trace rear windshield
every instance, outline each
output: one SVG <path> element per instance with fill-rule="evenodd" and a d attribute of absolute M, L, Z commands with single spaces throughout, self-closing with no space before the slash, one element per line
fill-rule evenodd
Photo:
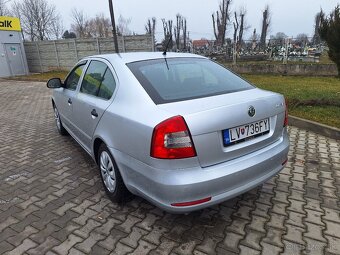
<path fill-rule="evenodd" d="M 126 64 L 152 99 L 157 104 L 161 104 L 187 100 L 206 97 L 235 92 L 251 89 L 254 87 L 244 80 L 220 65 L 208 59 L 190 58 L 171 58 L 167 59 L 160 59 L 135 62 Z"/>

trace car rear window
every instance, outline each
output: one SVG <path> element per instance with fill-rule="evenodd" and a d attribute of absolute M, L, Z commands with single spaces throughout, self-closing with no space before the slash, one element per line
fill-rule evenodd
<path fill-rule="evenodd" d="M 224 94 L 246 90 L 255 88 L 244 80 L 227 69 L 216 63 L 208 59 L 192 58 L 165 58 L 163 59 L 149 60 L 134 62 L 126 64 L 152 99 L 157 104 L 161 104 L 187 100 L 206 97 Z"/>

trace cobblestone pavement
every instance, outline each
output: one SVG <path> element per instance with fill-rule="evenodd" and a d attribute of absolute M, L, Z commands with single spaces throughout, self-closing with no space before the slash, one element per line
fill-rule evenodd
<path fill-rule="evenodd" d="M 90 158 L 72 138 L 59 136 L 54 125 L 49 91 L 43 83 L 11 82 L 2 80 L 0 87 L 0 254 L 127 254 L 252 254 L 340 254 L 340 142 L 296 128 L 290 127 L 291 149 L 287 166 L 280 174 L 261 186 L 241 196 L 214 207 L 186 215 L 172 215 L 164 212 L 142 199 L 135 197 L 124 205 L 115 204 L 109 201 L 104 193 L 96 167 Z"/>

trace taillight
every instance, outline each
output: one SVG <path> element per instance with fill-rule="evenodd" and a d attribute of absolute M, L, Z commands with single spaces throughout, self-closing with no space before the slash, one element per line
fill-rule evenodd
<path fill-rule="evenodd" d="M 182 116 L 176 116 L 162 122 L 155 127 L 153 133 L 151 144 L 151 156 L 155 158 L 164 159 L 179 159 L 183 158 L 196 157 L 196 152 L 192 140 L 190 132 L 184 119 Z"/>
<path fill-rule="evenodd" d="M 284 127 L 288 126 L 288 107 L 287 100 L 285 100 L 285 111 L 284 126 L 283 124 Z"/>

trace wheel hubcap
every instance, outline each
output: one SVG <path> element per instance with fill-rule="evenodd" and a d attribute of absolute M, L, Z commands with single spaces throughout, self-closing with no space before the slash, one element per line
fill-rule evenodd
<path fill-rule="evenodd" d="M 101 175 L 103 179 L 105 185 L 109 192 L 114 192 L 116 187 L 116 178 L 115 171 L 112 160 L 111 159 L 109 155 L 106 151 L 103 151 L 100 156 L 100 165 Z"/>
<path fill-rule="evenodd" d="M 61 128 L 61 123 L 59 114 L 57 109 L 55 107 L 54 109 L 54 113 L 55 117 L 56 125 L 59 131 Z"/>

